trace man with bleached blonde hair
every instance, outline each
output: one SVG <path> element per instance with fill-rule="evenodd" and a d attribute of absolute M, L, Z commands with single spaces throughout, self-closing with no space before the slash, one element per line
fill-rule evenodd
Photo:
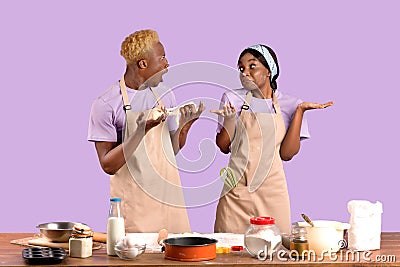
<path fill-rule="evenodd" d="M 166 73 L 169 65 L 165 55 L 164 47 L 159 40 L 157 32 L 150 30 L 140 30 L 126 37 L 121 46 L 121 54 L 126 62 L 126 71 L 119 81 L 113 85 L 95 100 L 92 106 L 88 134 L 88 140 L 94 142 L 101 167 L 106 173 L 111 175 L 110 182 L 110 196 L 122 198 L 122 211 L 125 218 L 125 227 L 127 232 L 156 232 L 163 228 L 167 228 L 170 232 L 190 232 L 190 227 L 182 191 L 179 174 L 176 166 L 175 155 L 185 144 L 188 132 L 192 124 L 205 109 L 201 102 L 196 110 L 195 105 L 187 105 L 180 109 L 180 117 L 179 122 L 172 116 L 167 116 L 167 108 L 172 108 L 176 106 L 176 100 L 173 92 L 162 86 L 162 75 Z"/>
<path fill-rule="evenodd" d="M 158 33 L 152 30 L 143 30 L 134 33 L 128 36 L 123 42 L 121 46 L 121 54 L 126 61 L 127 65 L 133 64 L 145 56 L 145 55 L 152 47 L 154 42 L 159 42 L 159 38 Z"/>

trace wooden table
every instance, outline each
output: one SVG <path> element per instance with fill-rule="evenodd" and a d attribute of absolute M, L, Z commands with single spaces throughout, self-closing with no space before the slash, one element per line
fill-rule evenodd
<path fill-rule="evenodd" d="M 136 260 L 127 261 L 114 257 L 107 256 L 105 246 L 98 250 L 93 251 L 93 256 L 85 259 L 67 257 L 57 266 L 125 266 L 129 265 L 136 266 L 182 266 L 205 265 L 232 266 L 262 266 L 269 265 L 274 266 L 278 265 L 283 266 L 287 265 L 318 266 L 324 265 L 329 266 L 333 265 L 338 266 L 374 266 L 381 265 L 400 266 L 400 233 L 391 233 L 387 232 L 382 234 L 381 249 L 373 251 L 367 256 L 367 260 L 363 259 L 363 252 L 360 252 L 358 260 L 349 253 L 346 261 L 346 250 L 342 250 L 342 257 L 339 251 L 338 258 L 333 260 L 326 257 L 322 259 L 291 261 L 282 261 L 275 257 L 271 260 L 261 261 L 255 258 L 251 258 L 246 252 L 238 252 L 227 254 L 217 254 L 217 258 L 211 261 L 195 262 L 185 262 L 173 261 L 164 259 L 164 255 L 160 253 L 146 253 Z M 11 240 L 33 236 L 33 233 L 0 233 L 0 266 L 28 266 L 27 262 L 22 257 L 22 253 L 23 246 L 10 244 Z"/>

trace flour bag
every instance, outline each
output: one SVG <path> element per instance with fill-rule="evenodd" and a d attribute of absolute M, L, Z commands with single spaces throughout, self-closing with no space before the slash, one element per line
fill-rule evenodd
<path fill-rule="evenodd" d="M 376 203 L 372 203 L 366 200 L 352 200 L 348 202 L 348 210 L 350 214 L 350 228 L 348 231 L 348 248 L 352 250 L 359 251 L 364 251 L 371 250 L 380 249 L 381 233 L 381 217 L 383 212 L 382 203 L 378 201 Z"/>

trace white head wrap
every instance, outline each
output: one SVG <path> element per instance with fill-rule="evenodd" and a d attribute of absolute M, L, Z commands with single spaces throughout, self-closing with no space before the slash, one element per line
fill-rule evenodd
<path fill-rule="evenodd" d="M 277 66 L 273 58 L 267 48 L 259 44 L 258 45 L 254 45 L 247 48 L 248 49 L 252 49 L 257 51 L 261 53 L 267 62 L 271 72 L 270 80 L 272 81 L 273 77 L 277 74 Z"/>

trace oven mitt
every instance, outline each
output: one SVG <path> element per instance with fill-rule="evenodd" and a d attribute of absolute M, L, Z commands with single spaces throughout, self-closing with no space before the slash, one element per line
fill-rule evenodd
<path fill-rule="evenodd" d="M 222 168 L 220 172 L 220 176 L 221 178 L 227 186 L 231 189 L 237 187 L 238 182 L 236 179 L 236 177 L 233 171 L 230 167 L 224 167 L 226 168 Z"/>

